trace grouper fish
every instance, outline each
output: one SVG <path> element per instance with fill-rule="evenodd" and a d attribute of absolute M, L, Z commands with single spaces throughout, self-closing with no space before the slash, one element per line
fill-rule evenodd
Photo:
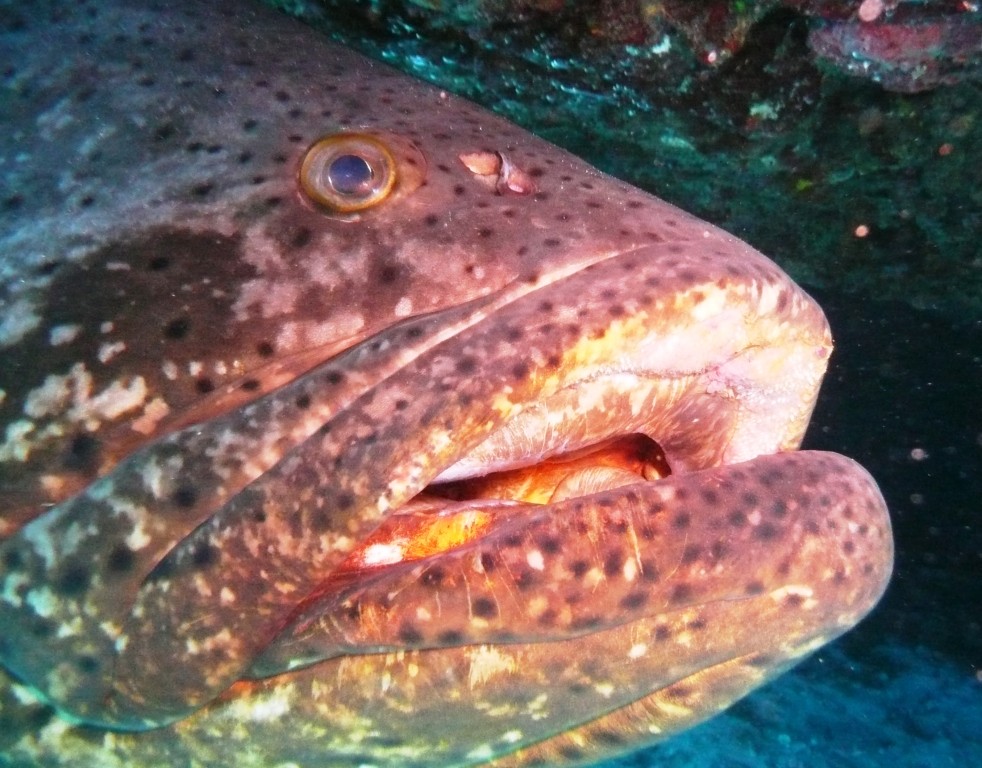
<path fill-rule="evenodd" d="M 853 626 L 881 597 L 892 567 L 891 523 L 876 484 L 855 462 L 831 453 L 798 451 L 832 347 L 821 308 L 772 262 L 736 238 L 598 170 L 476 107 L 334 45 L 297 22 L 242 0 L 104 0 L 69 4 L 46 0 L 5 6 L 0 124 L 0 488 L 0 761 L 6 766 L 522 766 L 584 763 L 658 741 L 711 716 Z"/>

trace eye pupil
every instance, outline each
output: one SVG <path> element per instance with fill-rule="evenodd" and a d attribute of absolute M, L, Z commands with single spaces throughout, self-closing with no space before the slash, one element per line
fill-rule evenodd
<path fill-rule="evenodd" d="M 308 199 L 327 212 L 346 216 L 375 207 L 387 199 L 396 187 L 397 164 L 384 138 L 365 133 L 341 132 L 322 137 L 308 149 L 299 169 L 298 178 L 301 189 Z"/>
<path fill-rule="evenodd" d="M 363 157 L 352 154 L 345 154 L 332 160 L 327 170 L 327 175 L 330 185 L 338 194 L 353 197 L 365 197 L 373 192 L 374 173 L 372 167 Z"/>

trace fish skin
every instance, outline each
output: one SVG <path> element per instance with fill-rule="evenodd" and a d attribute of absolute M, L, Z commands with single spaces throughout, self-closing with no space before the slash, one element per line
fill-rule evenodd
<path fill-rule="evenodd" d="M 486 112 L 325 42 L 309 30 L 251 4 L 118 2 L 65 7 L 49 2 L 18 9 L 2 40 L 7 110 L 0 118 L 3 196 L 0 250 L 1 532 L 0 661 L 20 680 L 0 686 L 1 752 L 13 765 L 235 763 L 438 765 L 577 763 L 657 741 L 718 711 L 859 621 L 885 589 L 893 560 L 888 516 L 876 485 L 856 463 L 829 453 L 797 452 L 832 345 L 822 311 L 771 262 L 731 236 L 598 171 Z M 465 512 L 490 519 L 488 533 L 430 558 L 364 567 L 334 583 L 365 537 L 434 480 L 462 476 L 508 452 L 519 436 L 548 451 L 561 436 L 574 447 L 610 436 L 587 422 L 598 401 L 659 441 L 674 471 L 662 480 L 553 504 L 466 502 Z M 296 185 L 299 162 L 318 137 L 343 131 L 370 132 L 390 146 L 402 176 L 390 200 L 358 216 L 336 217 L 304 200 Z M 507 159 L 508 177 L 477 172 L 474 157 Z M 546 415 L 564 413 L 564 434 L 555 434 Z"/>

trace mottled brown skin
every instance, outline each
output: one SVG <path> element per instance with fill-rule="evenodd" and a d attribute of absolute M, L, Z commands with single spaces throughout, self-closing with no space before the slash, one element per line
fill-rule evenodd
<path fill-rule="evenodd" d="M 0 243 L 0 422 L 0 661 L 12 677 L 0 684 L 0 751 L 13 765 L 228 764 L 528 765 L 585 762 L 664 738 L 717 712 L 855 624 L 883 593 L 893 563 L 889 521 L 877 486 L 857 464 L 833 454 L 797 452 L 832 347 L 822 310 L 777 267 L 745 244 L 469 105 L 326 43 L 309 30 L 253 6 L 206 2 L 148 4 L 122 1 L 70 7 L 39 2 L 0 38 L 5 60 L 15 61 L 10 111 L 0 117 L 0 150 L 20 161 L 7 175 Z M 327 210 L 301 188 L 301 161 L 320 137 L 358 132 L 385 147 L 398 173 L 391 195 L 358 214 Z M 579 455 L 566 478 L 554 468 Z"/>

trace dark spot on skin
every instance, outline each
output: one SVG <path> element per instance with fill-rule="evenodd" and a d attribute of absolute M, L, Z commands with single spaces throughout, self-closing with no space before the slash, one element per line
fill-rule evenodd
<path fill-rule="evenodd" d="M 535 541 L 541 551 L 547 554 L 554 554 L 560 551 L 562 544 L 561 540 L 557 537 L 553 536 L 543 536 Z"/>
<path fill-rule="evenodd" d="M 257 509 L 252 512 L 251 517 L 255 523 L 262 524 L 266 522 L 267 518 L 265 511 L 261 509 Z"/>
<path fill-rule="evenodd" d="M 23 558 L 20 552 L 17 549 L 11 548 L 4 551 L 3 554 L 2 561 L 5 567 L 10 570 L 19 570 L 23 564 Z"/>
<path fill-rule="evenodd" d="M 529 374 L 529 369 L 526 363 L 520 362 L 514 365 L 511 370 L 512 377 L 517 380 L 523 380 L 527 378 Z"/>
<path fill-rule="evenodd" d="M 756 508 L 759 504 L 759 500 L 756 494 L 749 492 L 744 492 L 741 496 L 741 500 L 743 504 L 751 508 Z"/>
<path fill-rule="evenodd" d="M 88 433 L 81 433 L 73 437 L 69 445 L 68 450 L 62 463 L 66 469 L 77 471 L 94 471 L 98 468 L 100 449 L 100 441 Z"/>
<path fill-rule="evenodd" d="M 99 662 L 95 657 L 88 655 L 84 655 L 76 658 L 76 665 L 79 671 L 86 675 L 90 675 L 96 672 L 99 668 Z"/>
<path fill-rule="evenodd" d="M 495 601 L 486 597 L 479 597 L 473 601 L 471 608 L 473 615 L 481 618 L 488 619 L 495 618 L 498 614 L 498 609 Z"/>
<path fill-rule="evenodd" d="M 107 559 L 107 565 L 110 571 L 118 573 L 124 573 L 131 570 L 136 560 L 134 553 L 130 548 L 124 545 L 117 545 L 111 551 Z"/>
<path fill-rule="evenodd" d="M 671 636 L 671 631 L 666 625 L 662 625 L 657 627 L 653 633 L 653 638 L 658 641 L 664 641 L 668 640 Z"/>
<path fill-rule="evenodd" d="M 171 259 L 167 256 L 154 256 L 148 263 L 148 268 L 153 271 L 162 271 L 168 268 L 171 264 Z"/>
<path fill-rule="evenodd" d="M 87 590 L 91 579 L 91 574 L 84 566 L 69 561 L 62 566 L 54 583 L 54 589 L 60 594 L 66 596 L 79 596 Z"/>
<path fill-rule="evenodd" d="M 649 596 L 646 592 L 633 592 L 623 598 L 620 602 L 620 606 L 625 610 L 631 611 L 640 608 L 646 604 Z"/>
<path fill-rule="evenodd" d="M 852 555 L 855 551 L 856 547 L 854 542 L 850 540 L 846 540 L 842 545 L 843 552 L 848 555 Z"/>
<path fill-rule="evenodd" d="M 593 630 L 601 626 L 603 622 L 601 618 L 596 616 L 584 616 L 574 618 L 570 623 L 570 628 L 574 631 L 584 631 Z"/>
<path fill-rule="evenodd" d="M 343 372 L 335 369 L 332 369 L 326 373 L 325 379 L 330 385 L 336 386 L 344 382 L 345 377 Z"/>
<path fill-rule="evenodd" d="M 573 576 L 579 578 L 583 577 L 590 569 L 590 565 L 587 561 L 581 560 L 577 560 L 569 565 L 569 569 Z"/>
<path fill-rule="evenodd" d="M 183 508 L 191 508 L 197 503 L 197 493 L 194 487 L 190 485 L 181 485 L 173 493 L 171 499 L 174 504 Z"/>
<path fill-rule="evenodd" d="M 672 527 L 678 530 L 685 530 L 691 525 L 691 516 L 687 513 L 680 513 L 672 520 Z"/>
<path fill-rule="evenodd" d="M 706 621 L 702 619 L 696 619 L 688 623 L 687 628 L 694 631 L 699 631 L 705 629 L 707 625 Z"/>
<path fill-rule="evenodd" d="M 202 394 L 207 394 L 215 390 L 215 385 L 213 381 L 205 376 L 195 381 L 195 389 Z"/>
<path fill-rule="evenodd" d="M 290 241 L 291 246 L 298 249 L 306 246 L 312 241 L 312 233 L 310 229 L 306 227 L 299 227 L 293 234 Z"/>
<path fill-rule="evenodd" d="M 462 632 L 455 630 L 445 630 L 438 635 L 438 641 L 440 645 L 449 646 L 458 646 L 464 642 L 464 636 Z"/>
<path fill-rule="evenodd" d="M 672 588 L 669 599 L 672 604 L 679 604 L 689 602 L 692 597 L 693 591 L 691 586 L 685 583 L 681 583 Z"/>
<path fill-rule="evenodd" d="M 243 381 L 241 387 L 243 390 L 253 392 L 258 390 L 261 388 L 261 384 L 259 380 L 250 378 Z"/>
<path fill-rule="evenodd" d="M 803 604 L 804 600 L 803 596 L 796 594 L 790 593 L 785 595 L 782 602 L 785 607 L 792 608 L 798 608 Z"/>
<path fill-rule="evenodd" d="M 744 527 L 748 522 L 745 514 L 740 511 L 733 511 L 727 516 L 727 520 L 730 525 L 737 528 Z"/>
<path fill-rule="evenodd" d="M 701 545 L 695 544 L 687 544 L 684 548 L 681 561 L 683 565 L 690 565 L 700 559 L 702 551 Z"/>
<path fill-rule="evenodd" d="M 400 269 L 398 265 L 392 264 L 382 264 L 379 268 L 376 274 L 376 278 L 379 283 L 388 285 L 397 281 L 400 274 Z"/>
<path fill-rule="evenodd" d="M 465 375 L 473 374 L 477 367 L 477 362 L 475 358 L 471 356 L 461 356 L 456 362 L 455 366 L 458 373 Z"/>
<path fill-rule="evenodd" d="M 618 575 L 621 571 L 624 560 L 624 556 L 622 552 L 618 551 L 614 551 L 607 554 L 604 560 L 603 567 L 603 571 L 607 577 L 612 577 Z"/>
<path fill-rule="evenodd" d="M 165 123 L 158 126 L 154 132 L 154 141 L 165 141 L 175 135 L 176 129 L 172 123 Z"/>
<path fill-rule="evenodd" d="M 548 608 L 539 615 L 536 620 L 538 625 L 545 627 L 555 626 L 558 616 L 556 609 Z"/>
<path fill-rule="evenodd" d="M 41 265 L 36 269 L 36 273 L 40 276 L 49 276 L 56 272 L 62 264 L 59 262 L 55 261 L 53 262 L 49 262 Z"/>
<path fill-rule="evenodd" d="M 352 494 L 345 492 L 339 492 L 336 498 L 336 506 L 338 510 L 345 511 L 351 509 L 355 503 L 355 499 Z"/>
<path fill-rule="evenodd" d="M 771 511 L 771 515 L 776 518 L 783 519 L 788 513 L 787 504 L 784 500 L 777 500 L 772 504 Z"/>
<path fill-rule="evenodd" d="M 409 407 L 409 401 L 405 399 L 399 399 L 394 403 L 394 407 L 396 411 L 402 411 Z"/>
<path fill-rule="evenodd" d="M 428 226 L 435 226 L 439 223 L 440 219 L 436 214 L 427 214 L 424 218 L 424 224 Z"/>
<path fill-rule="evenodd" d="M 714 561 L 718 561 L 724 557 L 729 553 L 729 546 L 723 541 L 718 540 L 710 547 L 710 554 Z"/>
<path fill-rule="evenodd" d="M 445 578 L 445 571 L 439 567 L 433 567 L 426 570 L 420 577 L 420 582 L 425 585 L 431 587 L 437 587 L 441 585 Z"/>
<path fill-rule="evenodd" d="M 714 490 L 706 488 L 699 491 L 705 504 L 712 506 L 716 506 L 719 501 L 718 493 Z"/>
<path fill-rule="evenodd" d="M 584 755 L 583 750 L 575 745 L 567 743 L 564 743 L 559 746 L 558 751 L 561 756 L 566 760 L 572 762 L 578 761 L 582 759 Z"/>
<path fill-rule="evenodd" d="M 562 241 L 558 238 L 547 238 L 543 240 L 543 245 L 550 247 L 556 247 L 560 246 Z"/>
<path fill-rule="evenodd" d="M 168 322 L 164 328 L 164 336 L 169 340 L 180 340 L 186 337 L 190 329 L 190 320 L 185 317 L 181 317 Z"/>
<path fill-rule="evenodd" d="M 778 528 L 772 524 L 767 522 L 764 522 L 757 526 L 754 533 L 755 538 L 765 541 L 771 540 L 777 537 L 779 532 Z"/>
<path fill-rule="evenodd" d="M 203 570 L 214 564 L 219 560 L 218 549 L 209 542 L 199 542 L 194 547 L 191 557 L 191 561 L 196 568 Z"/>
<path fill-rule="evenodd" d="M 200 198 L 206 197 L 214 190 L 214 184 L 205 182 L 191 187 L 191 192 L 193 196 Z"/>
<path fill-rule="evenodd" d="M 487 574 L 495 571 L 497 564 L 496 558 L 491 554 L 483 551 L 480 556 L 480 562 L 483 572 Z"/>
<path fill-rule="evenodd" d="M 601 729 L 592 734 L 595 739 L 600 743 L 612 746 L 615 746 L 623 743 L 624 739 L 618 732 L 607 729 Z"/>
<path fill-rule="evenodd" d="M 485 227 L 486 228 L 480 228 L 477 233 L 480 238 L 487 239 L 493 236 L 494 232 L 493 229 Z"/>
<path fill-rule="evenodd" d="M 401 626 L 397 634 L 398 638 L 401 642 L 411 646 L 420 644 L 423 640 L 423 636 L 415 626 L 407 623 Z"/>
<path fill-rule="evenodd" d="M 298 396 L 295 401 L 296 406 L 302 410 L 308 409 L 311 404 L 311 399 L 310 395 L 305 393 Z"/>

